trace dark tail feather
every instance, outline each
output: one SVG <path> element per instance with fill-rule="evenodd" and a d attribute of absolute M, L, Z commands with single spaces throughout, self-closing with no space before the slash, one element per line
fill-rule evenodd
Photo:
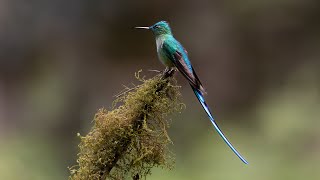
<path fill-rule="evenodd" d="M 195 88 L 191 86 L 197 98 L 205 111 L 209 117 L 209 118 L 215 129 L 221 137 L 230 148 L 240 159 L 240 160 L 246 164 L 248 164 L 248 163 L 241 155 L 233 146 L 230 142 L 226 137 L 217 124 L 214 119 L 207 104 L 206 103 L 204 98 L 203 95 L 200 90 L 196 89 Z"/>

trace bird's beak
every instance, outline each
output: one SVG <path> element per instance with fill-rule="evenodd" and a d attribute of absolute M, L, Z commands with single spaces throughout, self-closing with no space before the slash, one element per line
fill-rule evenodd
<path fill-rule="evenodd" d="M 137 29 L 150 29 L 150 27 L 134 27 Z"/>

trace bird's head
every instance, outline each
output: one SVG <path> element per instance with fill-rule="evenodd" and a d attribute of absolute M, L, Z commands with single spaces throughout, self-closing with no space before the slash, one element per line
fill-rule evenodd
<path fill-rule="evenodd" d="M 171 29 L 169 25 L 166 21 L 161 21 L 149 27 L 137 27 L 135 28 L 142 29 L 147 29 L 152 31 L 155 36 L 170 34 L 172 34 L 171 31 Z"/>

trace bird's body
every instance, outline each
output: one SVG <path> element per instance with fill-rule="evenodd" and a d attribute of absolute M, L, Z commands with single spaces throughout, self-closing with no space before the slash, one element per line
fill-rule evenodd
<path fill-rule="evenodd" d="M 204 97 L 205 91 L 197 75 L 196 74 L 188 57 L 187 51 L 185 49 L 173 36 L 170 28 L 168 23 L 164 21 L 161 21 L 149 27 L 138 27 L 136 28 L 148 29 L 152 30 L 152 31 L 155 36 L 158 56 L 161 61 L 166 67 L 171 68 L 176 67 L 181 73 L 188 81 L 194 92 L 197 98 L 207 114 L 211 122 L 218 133 L 231 149 L 245 164 L 249 164 L 248 163 L 233 146 L 225 136 L 221 130 L 218 126 L 213 117 L 208 106 L 205 101 Z"/>
<path fill-rule="evenodd" d="M 188 66 L 188 70 L 189 68 L 191 71 L 192 67 L 191 64 L 188 58 L 186 50 L 183 47 L 172 35 L 163 35 L 156 37 L 156 41 L 157 49 L 158 56 L 161 62 L 168 67 L 175 67 L 175 64 L 169 54 L 172 54 L 176 52 L 180 52 L 183 58 Z"/>
<path fill-rule="evenodd" d="M 172 36 L 170 35 L 161 35 L 163 36 L 156 37 L 156 41 L 157 51 L 158 57 L 163 64 L 167 67 L 174 67 L 174 63 L 167 57 L 164 50 L 163 49 L 163 45 L 168 38 L 171 38 L 166 36 Z"/>

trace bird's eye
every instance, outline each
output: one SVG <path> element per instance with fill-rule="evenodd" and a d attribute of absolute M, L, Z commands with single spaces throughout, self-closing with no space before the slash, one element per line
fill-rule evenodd
<path fill-rule="evenodd" d="M 157 29 L 161 27 L 158 25 L 156 25 L 155 28 L 157 28 Z"/>

